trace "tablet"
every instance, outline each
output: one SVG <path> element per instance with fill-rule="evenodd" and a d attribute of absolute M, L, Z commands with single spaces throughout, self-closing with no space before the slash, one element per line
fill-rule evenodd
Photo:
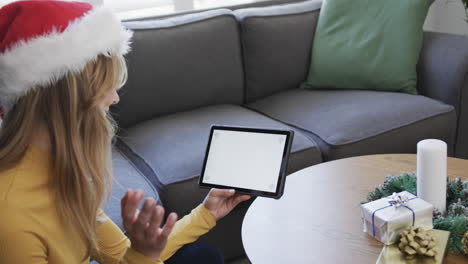
<path fill-rule="evenodd" d="M 199 182 L 199 187 L 210 188 L 235 189 L 237 193 L 248 194 L 252 196 L 259 196 L 270 197 L 278 199 L 282 196 L 284 189 L 286 168 L 294 132 L 290 130 L 280 130 L 223 126 L 213 125 L 211 129 L 210 133 L 201 175 Z"/>

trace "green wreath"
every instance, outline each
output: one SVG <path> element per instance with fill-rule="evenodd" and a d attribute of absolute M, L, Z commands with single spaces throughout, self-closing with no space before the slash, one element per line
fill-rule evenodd
<path fill-rule="evenodd" d="M 448 252 L 456 254 L 463 254 L 468 256 L 468 181 L 461 181 L 458 177 L 456 179 L 449 181 L 447 185 L 447 209 L 445 214 L 442 214 L 436 210 L 434 211 L 433 224 L 435 229 L 446 230 L 451 232 L 448 245 Z M 367 202 L 373 201 L 385 197 L 392 195 L 395 192 L 407 191 L 417 196 L 416 177 L 415 173 L 402 173 L 397 175 L 390 175 L 385 177 L 384 183 L 377 187 L 374 191 L 370 192 L 367 198 Z"/>

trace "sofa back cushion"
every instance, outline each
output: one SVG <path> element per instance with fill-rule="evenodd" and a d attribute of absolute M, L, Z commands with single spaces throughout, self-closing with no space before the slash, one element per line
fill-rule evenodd
<path fill-rule="evenodd" d="M 246 97 L 247 103 L 287 89 L 297 88 L 306 78 L 310 61 L 310 55 L 321 2 L 315 1 L 308 1 L 301 3 L 281 5 L 266 7 L 240 9 L 233 12 L 240 22 L 246 85 Z"/>
<path fill-rule="evenodd" d="M 430 6 L 434 2 L 430 0 L 334 0 L 326 0 L 322 7 L 313 44 L 311 65 L 308 77 L 303 87 L 311 89 L 325 89 L 372 90 L 409 93 L 416 94 L 416 85 L 417 77 L 416 68 L 423 41 L 423 25 Z"/>
<path fill-rule="evenodd" d="M 132 50 L 127 57 L 128 73 L 128 80 L 121 92 L 121 101 L 116 108 L 117 118 L 121 127 L 127 127 L 162 115 L 220 103 L 242 104 L 244 96 L 244 86 L 240 40 L 237 21 L 230 10 L 224 9 L 220 9 L 211 11 L 155 20 L 125 22 L 125 26 L 134 31 Z"/>

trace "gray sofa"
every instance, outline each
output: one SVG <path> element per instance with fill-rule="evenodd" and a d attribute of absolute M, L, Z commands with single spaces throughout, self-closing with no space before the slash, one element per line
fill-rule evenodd
<path fill-rule="evenodd" d="M 116 146 L 114 168 L 115 177 L 119 184 L 114 184 L 114 197 L 121 197 L 123 188 L 142 188 L 150 195 L 158 197 L 166 209 L 184 215 L 199 204 L 207 192 L 198 188 L 197 181 L 200 174 L 210 126 L 215 124 L 270 128 L 291 129 L 295 132 L 288 169 L 288 174 L 324 161 L 359 155 L 383 153 L 415 153 L 417 141 L 427 138 L 437 138 L 448 142 L 450 155 L 468 159 L 468 94 L 468 37 L 426 32 L 418 69 L 418 88 L 420 95 L 370 91 L 318 90 L 306 90 L 299 88 L 308 71 L 315 27 L 320 11 L 320 3 L 307 1 L 303 3 L 235 10 L 220 9 L 170 18 L 127 22 L 126 26 L 135 32 L 131 52 L 128 56 L 129 80 L 122 90 L 120 103 L 113 110 L 121 128 Z M 241 222 L 250 202 L 242 204 L 200 240 L 221 248 L 227 259 L 242 255 Z M 118 199 L 111 199 L 106 211 L 120 224 Z"/>

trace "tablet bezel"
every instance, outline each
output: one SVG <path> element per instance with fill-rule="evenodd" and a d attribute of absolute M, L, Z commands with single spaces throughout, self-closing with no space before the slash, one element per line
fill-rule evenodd
<path fill-rule="evenodd" d="M 208 143 L 206 148 L 202 171 L 199 180 L 199 186 L 202 188 L 234 189 L 235 189 L 237 193 L 247 194 L 253 196 L 260 196 L 273 198 L 278 199 L 283 195 L 285 185 L 286 171 L 293 138 L 295 132 L 291 130 L 270 129 L 264 128 L 240 127 L 230 126 L 212 125 L 210 130 L 210 134 L 208 139 Z M 286 135 L 286 141 L 285 146 L 283 151 L 283 155 L 280 169 L 278 177 L 277 187 L 275 192 L 269 192 L 250 189 L 241 188 L 222 185 L 203 183 L 203 179 L 211 145 L 213 134 L 215 130 L 222 130 L 244 132 L 248 132 L 268 134 Z"/>

